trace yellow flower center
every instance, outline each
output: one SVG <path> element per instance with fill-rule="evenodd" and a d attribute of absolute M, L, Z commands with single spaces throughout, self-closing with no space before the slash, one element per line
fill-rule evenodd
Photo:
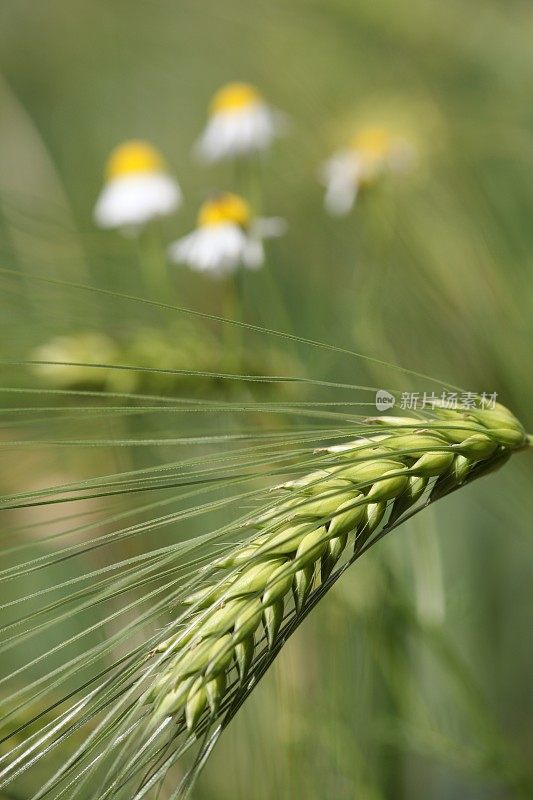
<path fill-rule="evenodd" d="M 380 128 L 364 128 L 357 133 L 352 141 L 352 148 L 373 160 L 384 158 L 390 151 L 392 139 L 391 135 L 387 130 Z"/>
<path fill-rule="evenodd" d="M 198 226 L 209 226 L 227 223 L 232 223 L 243 227 L 247 227 L 251 218 L 251 209 L 247 202 L 241 197 L 231 193 L 224 193 L 211 200 L 206 201 L 201 207 L 198 217 Z"/>
<path fill-rule="evenodd" d="M 210 113 L 215 114 L 221 112 L 228 112 L 237 111 L 262 101 L 260 93 L 252 86 L 246 83 L 234 82 L 226 85 L 219 89 L 212 99 L 210 107 Z"/>
<path fill-rule="evenodd" d="M 164 161 L 159 153 L 153 146 L 146 142 L 139 140 L 130 140 L 116 147 L 112 152 L 108 160 L 106 167 L 106 178 L 110 180 L 124 175 L 140 173 L 160 172 L 165 169 Z"/>

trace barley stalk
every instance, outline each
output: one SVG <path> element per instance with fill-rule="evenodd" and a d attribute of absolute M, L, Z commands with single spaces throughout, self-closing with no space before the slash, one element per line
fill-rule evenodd
<path fill-rule="evenodd" d="M 255 519 L 256 535 L 215 562 L 215 581 L 195 592 L 185 601 L 191 608 L 181 632 L 157 648 L 163 655 L 163 669 L 148 694 L 154 722 L 171 715 L 193 734 L 218 716 L 236 671 L 236 685 L 243 685 L 260 647 L 262 629 L 269 648 L 279 648 L 283 622 L 290 611 L 297 621 L 307 612 L 313 591 L 328 588 L 340 565 L 359 556 L 386 521 L 387 528 L 411 514 L 425 496 L 429 502 L 502 465 L 512 452 L 526 447 L 529 439 L 519 421 L 500 404 L 493 410 L 466 410 L 460 412 L 437 408 L 435 420 L 387 417 L 368 419 L 369 435 L 346 444 L 323 449 L 323 468 L 279 487 L 289 496 Z"/>

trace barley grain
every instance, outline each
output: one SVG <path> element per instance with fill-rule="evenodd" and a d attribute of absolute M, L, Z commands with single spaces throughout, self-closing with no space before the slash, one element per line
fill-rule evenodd
<path fill-rule="evenodd" d="M 184 718 L 187 728 L 193 733 L 205 714 L 216 716 L 227 691 L 234 662 L 241 682 L 245 680 L 258 649 L 259 632 L 262 624 L 268 648 L 277 642 L 286 612 L 303 614 L 311 592 L 330 577 L 343 557 L 359 554 L 385 518 L 391 525 L 416 506 L 425 492 L 431 501 L 501 465 L 514 450 L 527 446 L 527 436 L 517 419 L 502 405 L 492 411 L 472 410 L 457 412 L 438 408 L 434 419 L 379 417 L 366 420 L 371 432 L 356 441 L 323 449 L 324 467 L 279 487 L 288 497 L 254 520 L 258 535 L 215 563 L 216 581 L 187 598 L 192 609 L 184 632 L 162 645 L 165 669 L 150 693 L 155 720 L 170 714 Z"/>

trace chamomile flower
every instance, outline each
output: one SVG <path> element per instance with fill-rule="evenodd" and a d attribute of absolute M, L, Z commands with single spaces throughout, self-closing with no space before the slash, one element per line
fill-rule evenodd
<path fill-rule="evenodd" d="M 275 218 L 270 219 L 254 217 L 248 203 L 240 196 L 230 193 L 223 193 L 207 201 L 200 207 L 196 230 L 172 244 L 169 249 L 169 256 L 172 261 L 186 264 L 193 270 L 219 276 L 229 275 L 241 265 L 253 270 L 260 268 L 264 262 L 263 239 L 280 236 L 285 232 L 286 224 L 283 219 Z"/>
<path fill-rule="evenodd" d="M 227 84 L 218 90 L 211 101 L 207 124 L 196 144 L 196 151 L 204 161 L 213 162 L 227 158 L 246 155 L 268 149 L 275 138 L 283 132 L 284 118 L 282 114 L 268 105 L 257 89 L 246 83 L 235 82 Z"/>
<path fill-rule="evenodd" d="M 119 145 L 110 155 L 106 169 L 106 181 L 98 199 L 94 211 L 94 218 L 97 225 L 103 228 L 137 228 L 158 217 L 169 215 L 178 209 L 181 203 L 181 192 L 177 181 L 167 173 L 163 159 L 157 150 L 146 141 L 132 140 Z"/>
<path fill-rule="evenodd" d="M 381 176 L 387 172 L 405 172 L 411 167 L 414 155 L 412 148 L 405 140 L 395 137 L 384 128 L 363 128 L 357 133 L 348 147 L 336 153 L 324 164 L 319 176 L 320 180 L 326 188 L 324 203 L 326 208 L 331 214 L 339 216 L 347 214 L 352 208 L 361 189 L 377 182 Z"/>

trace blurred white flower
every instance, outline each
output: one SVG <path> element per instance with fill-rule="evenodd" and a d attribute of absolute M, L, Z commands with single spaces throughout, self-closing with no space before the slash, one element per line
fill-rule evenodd
<path fill-rule="evenodd" d="M 211 102 L 207 124 L 196 144 L 196 151 L 204 161 L 211 162 L 268 149 L 275 138 L 281 134 L 285 125 L 284 115 L 269 106 L 258 91 L 247 83 L 231 83 L 222 87 L 214 96 Z"/>
<path fill-rule="evenodd" d="M 172 244 L 169 249 L 169 258 L 174 262 L 187 264 L 193 270 L 219 276 L 231 274 L 241 265 L 250 269 L 258 269 L 264 264 L 263 239 L 282 236 L 286 229 L 286 222 L 278 218 L 254 218 L 248 203 L 242 198 L 232 193 L 223 193 L 205 202 L 199 212 L 197 228 L 191 233 Z"/>
<path fill-rule="evenodd" d="M 341 216 L 347 214 L 352 208 L 361 189 L 374 183 L 386 172 L 399 173 L 409 171 L 413 165 L 415 156 L 412 144 L 402 139 L 393 137 L 391 133 L 381 128 L 364 128 L 357 133 L 349 147 L 334 154 L 323 166 L 319 174 L 319 180 L 326 188 L 324 203 L 326 208 L 332 215 Z"/>
<path fill-rule="evenodd" d="M 145 224 L 155 218 L 172 214 L 181 204 L 181 192 L 177 181 L 167 173 L 163 159 L 155 148 L 148 143 L 138 140 L 132 140 L 119 145 L 112 153 L 108 161 L 106 171 L 106 182 L 97 201 L 94 211 L 94 218 L 97 225 L 103 228 L 136 228 Z"/>

